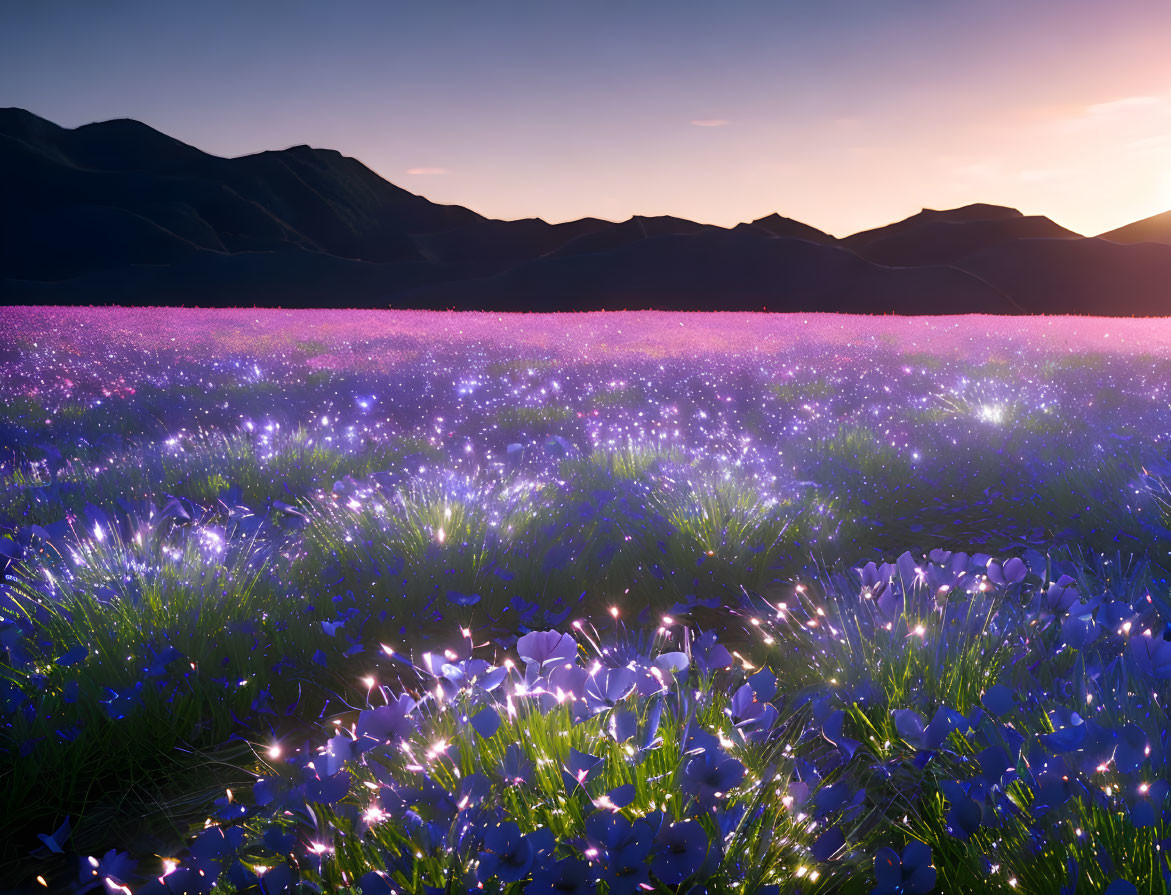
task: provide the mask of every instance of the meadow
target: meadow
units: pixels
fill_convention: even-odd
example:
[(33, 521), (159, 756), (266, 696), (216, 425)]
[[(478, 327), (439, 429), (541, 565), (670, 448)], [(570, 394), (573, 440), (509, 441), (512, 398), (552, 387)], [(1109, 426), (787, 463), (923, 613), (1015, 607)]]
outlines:
[(542, 316), (405, 312), (6, 308), (0, 345), (0, 878), (15, 891), (170, 893), (761, 893), (1162, 893), (1171, 889), (1168, 704), (1171, 675), (1171, 320), (619, 313)]

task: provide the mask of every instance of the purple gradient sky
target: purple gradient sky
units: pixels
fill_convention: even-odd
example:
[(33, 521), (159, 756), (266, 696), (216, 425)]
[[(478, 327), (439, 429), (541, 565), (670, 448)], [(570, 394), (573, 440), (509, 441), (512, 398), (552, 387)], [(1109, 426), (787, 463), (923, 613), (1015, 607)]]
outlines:
[(68, 127), (113, 117), (133, 117), (210, 152), (229, 156), (302, 143), (340, 149), (406, 189), (497, 217), (573, 218), (668, 214), (727, 225), (777, 211), (839, 235), (888, 222), (919, 210), (985, 200), (1044, 214), (1082, 233), (1095, 233), (1171, 208), (1171, 4), (1168, 0), (886, 0), (826, 0), (690, 3), (684, 0), (350, 2), (110, 0), (7, 0), (0, 9), (0, 105), (20, 106)]

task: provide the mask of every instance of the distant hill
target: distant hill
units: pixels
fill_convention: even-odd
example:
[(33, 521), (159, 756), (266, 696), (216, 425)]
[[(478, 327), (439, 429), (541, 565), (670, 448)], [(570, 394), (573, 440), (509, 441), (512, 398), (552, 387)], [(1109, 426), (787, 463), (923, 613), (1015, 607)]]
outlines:
[(1171, 218), (1165, 214), (1089, 240), (1046, 219), (992, 204), (921, 212), (905, 220), (840, 239), (777, 213), (729, 229), (671, 217), (635, 217), (619, 223), (589, 218), (554, 225), (539, 219), (499, 222), (459, 206), (438, 204), (399, 188), (337, 151), (300, 146), (230, 159), (212, 156), (138, 122), (118, 119), (66, 130), (22, 109), (2, 109), (0, 121), (0, 299), (6, 302), (401, 307), (545, 311), (629, 308), (917, 313), (1022, 313), (1171, 314)]
[(1005, 241), (961, 259), (956, 265), (999, 289), (1033, 313), (1065, 314), (1171, 316), (1171, 246), (1151, 244), (1120, 245), (1103, 239), (1027, 239)]
[(890, 268), (873, 264), (844, 249), (791, 238), (778, 238), (762, 232), (706, 228), (690, 233), (666, 233), (621, 243), (611, 250), (586, 253), (554, 253), (488, 278), (426, 285), (407, 292), (395, 303), (413, 307), (489, 307), (502, 310), (525, 310), (540, 306), (546, 296), (556, 295), (565, 307), (583, 310), (666, 308), (679, 310), (782, 309), (868, 313), (895, 308), (907, 314), (937, 314), (942, 295), (956, 307), (994, 313), (1016, 313), (1020, 311), (1004, 293), (968, 273), (950, 267)]
[(1171, 210), (1101, 234), (1099, 238), (1118, 243), (1135, 243), (1150, 242), (1171, 245)]
[(840, 242), (836, 238), (818, 229), (792, 219), (774, 213), (770, 215), (753, 221), (749, 224), (740, 224), (738, 228), (754, 227), (765, 231), (775, 236), (800, 239), (815, 243), (831, 245)]
[(1015, 209), (989, 205), (969, 205), (961, 208), (941, 211), (925, 210), (905, 220), (883, 227), (855, 234), (842, 241), (843, 245), (873, 262), (891, 266), (912, 266), (938, 264), (952, 264), (968, 255), (1008, 240), (1047, 238), (1052, 239), (1080, 238), (1079, 234), (1061, 227), (1046, 217), (1023, 215)]
[(417, 228), (442, 229), (482, 220), (468, 209), (437, 205), (388, 183), (356, 161), (333, 151), (298, 147), (228, 160), (208, 155), (137, 122), (120, 120), (65, 130), (20, 110), (0, 111), (0, 184), (5, 196), (3, 215), (6, 239), (0, 250), (0, 268), (6, 276), (51, 281), (131, 264), (170, 264), (201, 252), (224, 255), (294, 249), (371, 262), (423, 260), (407, 233)]

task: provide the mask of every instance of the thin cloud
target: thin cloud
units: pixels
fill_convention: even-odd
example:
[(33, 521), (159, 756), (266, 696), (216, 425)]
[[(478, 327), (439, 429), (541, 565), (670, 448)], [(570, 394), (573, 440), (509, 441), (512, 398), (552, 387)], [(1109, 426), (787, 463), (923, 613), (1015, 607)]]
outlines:
[(407, 175), (445, 175), (450, 173), (448, 169), (441, 167), (413, 167), (406, 170)]
[(1158, 134), (1134, 140), (1127, 144), (1128, 148), (1142, 151), (1163, 149), (1171, 146), (1171, 134)]
[(1101, 103), (1093, 104), (1086, 107), (1086, 114), (1092, 116), (1112, 115), (1116, 113), (1134, 111), (1161, 103), (1161, 98), (1154, 96), (1132, 96)]
[(1018, 172), (1017, 177), (1021, 182), (1030, 183), (1043, 183), (1063, 180), (1071, 177), (1076, 174), (1076, 170), (1066, 167), (1061, 168), (1045, 168), (1025, 169)]
[(1166, 117), (1168, 106), (1165, 97), (1149, 95), (1125, 97), (1084, 106), (1074, 115), (1054, 119), (1053, 126), (1058, 132), (1069, 134), (1104, 128), (1133, 127), (1156, 118)]
[(716, 127), (722, 127), (727, 126), (730, 122), (726, 119), (697, 119), (690, 122), (692, 126), (709, 128)]

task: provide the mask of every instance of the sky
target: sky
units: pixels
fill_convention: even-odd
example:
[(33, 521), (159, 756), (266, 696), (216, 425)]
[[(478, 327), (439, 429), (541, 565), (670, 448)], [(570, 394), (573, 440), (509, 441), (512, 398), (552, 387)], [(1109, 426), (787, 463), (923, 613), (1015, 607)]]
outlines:
[(3, 0), (0, 4), (0, 106), (19, 106), (67, 127), (110, 118), (134, 118), (209, 152), (229, 157), (306, 143), (352, 155), (401, 188), (498, 218), (541, 217), (549, 221), (668, 214), (725, 226), (779, 212), (839, 236), (899, 219), (920, 210), (988, 201), (1047, 216), (1078, 232), (1092, 235), (1171, 208), (1171, 0), (771, 0), (764, 2), (665, 0), (507, 0), (382, 2), (270, 0)]

